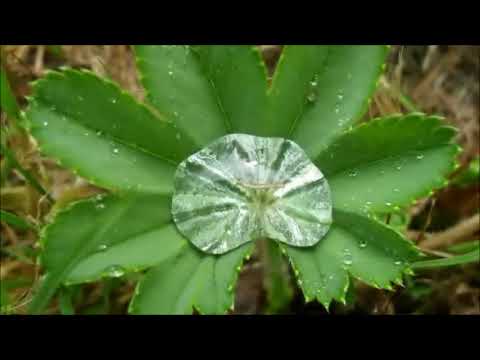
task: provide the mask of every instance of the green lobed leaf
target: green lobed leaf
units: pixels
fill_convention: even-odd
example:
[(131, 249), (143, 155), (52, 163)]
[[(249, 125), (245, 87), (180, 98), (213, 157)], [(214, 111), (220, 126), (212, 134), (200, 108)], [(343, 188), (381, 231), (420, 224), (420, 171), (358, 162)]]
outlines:
[(13, 119), (19, 119), (19, 108), (15, 97), (12, 92), (8, 79), (7, 74), (3, 66), (0, 66), (0, 104), (1, 110), (5, 111), (6, 114)]
[(251, 134), (259, 136), (269, 136), (272, 124), (266, 123), (267, 101), (267, 92), (266, 69), (257, 47), (241, 45), (239, 46), (210, 45), (192, 47), (198, 56), (206, 77), (211, 81), (220, 106), (226, 119), (229, 132)]
[(419, 253), (412, 244), (397, 232), (372, 218), (368, 218), (354, 213), (335, 211), (334, 216), (334, 222), (330, 231), (314, 248), (304, 249), (281, 245), (282, 249), (288, 256), (298, 280), (307, 300), (316, 299), (324, 305), (327, 309), (333, 299), (345, 303), (347, 290), (349, 285), (349, 274), (354, 277), (372, 286), (380, 288), (391, 289), (391, 282), (401, 284), (403, 274), (410, 272), (410, 262), (417, 257)]
[(445, 183), (445, 176), (455, 168), (455, 156), (458, 152), (458, 146), (451, 143), (456, 130), (445, 125), (440, 118), (421, 114), (402, 115), (374, 120), (345, 133), (333, 143), (315, 159), (315, 163), (325, 175), (331, 187), (334, 207), (340, 209), (359, 212), (391, 212), (396, 207), (409, 205), (413, 200), (426, 194), (434, 188), (442, 187)]
[(270, 92), (272, 125), (269, 136), (279, 136), (291, 138), (303, 148), (311, 158), (315, 158), (318, 153), (329, 145), (335, 137), (361, 117), (367, 108), (369, 97), (373, 94), (383, 67), (388, 48), (387, 46), (340, 46), (336, 45), (320, 46), (303, 46), (296, 45), (285, 47), (274, 76)]
[(249, 243), (221, 256), (205, 254), (197, 250), (191, 245), (184, 248), (182, 252), (177, 256), (161, 263), (155, 267), (149, 270), (137, 287), (134, 297), (130, 305), (129, 312), (133, 314), (191, 314), (194, 308), (203, 314), (222, 314), (233, 307), (234, 295), (234, 286), (244, 258), (250, 255), (254, 245)]
[(121, 242), (108, 247), (106, 249), (90, 255), (78, 263), (78, 265), (70, 272), (65, 281), (68, 285), (95, 281), (103, 277), (117, 276), (115, 270), (121, 271), (118, 276), (123, 276), (123, 273), (136, 272), (152, 266), (178, 252), (183, 247), (187, 246), (186, 239), (182, 238), (178, 233), (174, 225), (169, 224), (151, 231), (126, 239)]
[[(90, 74), (72, 71), (63, 74), (72, 86), (54, 85), (58, 75), (51, 75), (37, 84), (36, 89), (40, 89), (31, 103), (29, 114), (32, 124), (32, 131), (46, 153), (52, 154), (94, 183), (114, 189), (131, 189), (139, 184), (143, 190), (160, 194), (170, 194), (174, 164), (209, 140), (217, 137), (226, 130), (224, 115), (242, 124), (247, 114), (262, 114), (262, 98), (248, 109), (250, 96), (241, 97), (242, 106), (235, 106), (234, 95), (242, 93), (229, 83), (230, 79), (242, 80), (240, 74), (254, 76), (255, 71), (238, 71), (233, 63), (228, 66), (230, 60), (228, 52), (210, 52), (218, 61), (217, 68), (228, 68), (225, 72), (211, 72), (220, 87), (225, 89), (225, 108), (210, 79), (205, 83), (205, 68), (198, 70), (201, 66), (196, 63), (192, 52), (187, 51), (187, 47), (175, 47), (169, 51), (166, 47), (149, 47), (146, 51), (155, 63), (146, 64), (139, 55), (139, 67), (144, 66), (143, 82), (149, 93), (149, 97), (156, 110), (140, 104), (111, 84)], [(110, 218), (99, 217), (99, 222), (94, 221), (92, 227), (79, 228), (78, 249), (67, 247), (67, 253), (76, 255), (68, 259), (68, 265), (56, 247), (60, 241), (47, 241), (45, 245), (52, 243), (53, 247), (44, 251), (50, 254), (51, 268), (61, 269), (47, 273), (45, 283), (32, 307), (37, 309), (46, 303), (58, 285), (68, 276), (71, 282), (91, 281), (100, 277), (150, 266), (160, 262), (158, 266), (150, 271), (142, 282), (131, 306), (131, 313), (168, 313), (172, 312), (189, 313), (193, 307), (205, 313), (222, 313), (228, 308), (229, 300), (233, 295), (228, 293), (231, 278), (236, 276), (233, 265), (241, 263), (245, 254), (240, 252), (245, 246), (221, 257), (201, 254), (183, 240), (171, 225), (165, 225), (155, 234), (171, 241), (169, 246), (163, 244), (159, 249), (167, 248), (167, 252), (159, 258), (155, 255), (153, 236), (147, 236), (106, 244), (98, 242), (105, 237), (119, 239), (109, 228), (120, 222), (114, 209)], [(277, 106), (277, 110), (269, 112), (267, 121), (257, 126), (255, 131), (279, 131), (288, 121), (280, 119), (278, 127), (269, 128), (278, 113), (286, 119), (298, 111), (299, 115), (294, 118), (295, 123), (290, 127), (295, 140), (308, 149), (310, 155), (322, 152), (318, 158), (322, 158), (330, 149), (323, 151), (354, 120), (360, 116), (366, 105), (366, 99), (374, 88), (373, 76), (375, 64), (373, 57), (359, 47), (335, 47), (328, 51), (320, 74), (311, 80), (304, 74), (317, 65), (307, 65), (298, 80), (280, 66), (270, 94), (270, 106)], [(391, 281), (401, 282), (401, 274), (409, 269), (407, 264), (415, 250), (399, 234), (375, 221), (352, 213), (337, 211), (336, 223), (327, 237), (309, 252), (283, 245), (295, 267), (307, 298), (315, 297), (328, 307), (332, 299), (345, 301), (345, 292), (348, 287), (348, 273), (374, 286), (389, 288)], [(394, 151), (379, 159), (374, 156), (359, 156), (360, 162), (338, 161), (346, 169), (341, 169), (332, 160), (332, 179), (336, 178), (340, 196), (333, 200), (349, 211), (364, 211), (368, 201), (372, 203), (368, 210), (383, 211), (404, 201), (404, 197), (419, 193), (419, 187), (416, 183), (402, 192), (402, 197), (391, 202), (387, 200), (383, 205), (363, 198), (357, 201), (355, 195), (379, 176), (373, 177), (375, 166), (391, 166), (397, 155), (403, 160), (410, 160), (417, 148), (406, 151), (399, 146), (387, 144), (386, 149), (401, 150), (398, 154)], [(337, 93), (333, 92), (323, 98), (314, 94), (314, 100), (301, 107), (298, 95), (290, 108), (281, 102), (281, 95), (285, 100), (287, 92), (275, 95), (275, 89), (287, 89), (301, 88), (302, 82), (306, 89), (301, 96), (304, 100), (310, 96), (312, 80), (316, 82), (319, 89), (339, 89)], [(445, 167), (439, 170), (452, 156), (454, 147), (448, 143), (453, 133), (448, 130), (440, 130), (431, 138), (445, 139), (444, 148), (450, 151), (441, 152), (436, 148), (428, 162), (435, 164), (434, 169), (442, 175), (446, 172)], [(83, 94), (100, 94), (92, 111), (90, 105), (85, 108), (71, 101), (77, 96), (80, 103), (91, 103), (82, 95), (77, 95), (83, 84), (87, 90)], [(72, 222), (61, 223), (56, 238), (66, 238), (67, 229), (71, 231), (76, 216), (72, 216)], [(202, 98), (195, 105), (206, 126), (198, 126), (198, 115), (195, 121), (192, 109), (193, 93)], [(354, 63), (355, 73), (348, 73), (349, 55), (355, 54), (354, 48), (363, 67)], [(114, 105), (122, 104), (121, 110), (106, 106), (101, 106), (112, 92), (120, 96), (110, 103)], [(359, 171), (351, 176), (346, 171), (356, 166), (365, 173), (363, 187)], [(373, 244), (359, 250), (352, 247), (355, 241), (367, 241)], [(307, 52), (298, 58), (299, 63), (316, 62)], [(343, 244), (353, 262), (345, 261), (345, 253), (341, 257), (338, 252)], [(86, 223), (92, 219), (85, 210), (80, 217), (82, 223)], [(160, 48), (167, 54), (163, 60), (156, 62), (161, 56), (154, 52)], [(162, 135), (159, 142), (156, 124), (163, 124)], [(93, 242), (99, 246), (107, 245), (107, 250), (98, 251), (98, 247), (93, 251)], [(126, 227), (130, 229), (131, 216), (122, 219)], [(167, 100), (170, 90), (168, 84), (175, 89), (172, 99)], [(82, 146), (90, 151), (77, 153), (75, 147)], [(61, 94), (67, 94), (59, 102), (59, 112), (56, 101)], [(350, 184), (348, 178), (355, 178), (357, 186)], [(200, 130), (192, 134), (187, 131), (193, 127)], [(354, 132), (352, 131), (342, 136), (335, 144)], [(378, 52), (381, 47), (371, 47), (372, 53)], [(355, 85), (358, 78), (364, 76), (359, 84), (365, 87)], [(346, 155), (356, 154), (350, 147)], [(98, 141), (86, 141), (85, 138), (97, 138)], [(381, 182), (388, 184), (390, 180), (384, 177)], [(427, 142), (431, 132), (425, 130)], [(87, 154), (100, 155), (98, 160)], [(253, 58), (245, 56), (245, 64)], [(353, 82), (341, 80), (343, 75)], [(342, 103), (344, 99), (350, 101), (348, 106)], [(428, 179), (423, 182), (430, 184), (435, 180)], [(393, 187), (393, 192), (400, 193), (399, 189)], [(190, 88), (192, 93), (183, 98)], [(125, 122), (115, 121), (120, 116)], [(321, 100), (329, 106), (320, 106)], [(248, 54), (236, 49), (240, 55)], [(352, 204), (346, 206), (345, 198)], [(100, 228), (98, 233), (94, 233), (94, 228)], [(389, 243), (379, 243), (378, 238)], [(169, 143), (174, 137), (178, 142)], [(332, 150), (329, 156), (338, 154)], [(140, 120), (133, 125), (132, 119)], [(76, 146), (69, 149), (71, 142)], [(408, 173), (415, 173), (410, 167)], [(322, 123), (318, 118), (327, 119)], [(169, 52), (177, 54), (170, 57)], [(321, 169), (328, 175), (321, 164)], [(58, 219), (51, 228), (58, 224)]]
[(195, 150), (195, 145), (183, 134), (181, 140), (177, 138), (179, 131), (170, 123), (159, 118), (158, 113), (154, 113), (121, 90), (114, 84), (85, 71), (65, 70), (63, 73), (51, 72), (45, 77), (34, 84), (34, 94), (26, 115), (30, 122), (31, 132), (38, 142), (42, 152), (59, 160), (59, 162), (97, 185), (116, 190), (133, 190), (160, 193), (170, 193), (176, 163)]
[(44, 282), (40, 287), (31, 305), (31, 312), (39, 312), (47, 303), (61, 283), (77, 283), (97, 280), (104, 276), (119, 277), (129, 271), (135, 271), (154, 265), (178, 252), (187, 243), (176, 231), (171, 223), (170, 204), (170, 197), (152, 194), (130, 194), (119, 197), (115, 196), (98, 197), (81, 201), (58, 213), (53, 222), (42, 230), (41, 239), (43, 250), (40, 260), (47, 273)]
[[(153, 105), (169, 114), (179, 126), (189, 130), (201, 120), (205, 125), (194, 132), (200, 144), (205, 144), (220, 136), (222, 129), (219, 124), (223, 121), (225, 130), (236, 133), (245, 133), (260, 136), (280, 136), (286, 138), (290, 135), (310, 153), (310, 148), (320, 149), (326, 147), (333, 137), (346, 128), (366, 110), (367, 100), (375, 88), (387, 51), (386, 46), (285, 46), (270, 89), (267, 85), (265, 66), (255, 46), (204, 46), (136, 46), (137, 62), (143, 84)], [(316, 82), (315, 99), (310, 102), (314, 78)]]
[[(218, 95), (195, 53), (187, 46), (180, 45), (176, 46), (149, 46), (137, 45), (135, 50), (137, 65), (141, 81), (147, 93), (147, 98), (154, 107), (192, 140), (198, 149), (226, 133), (226, 124), (224, 115), (218, 105)], [(184, 134), (180, 137), (184, 141)]]

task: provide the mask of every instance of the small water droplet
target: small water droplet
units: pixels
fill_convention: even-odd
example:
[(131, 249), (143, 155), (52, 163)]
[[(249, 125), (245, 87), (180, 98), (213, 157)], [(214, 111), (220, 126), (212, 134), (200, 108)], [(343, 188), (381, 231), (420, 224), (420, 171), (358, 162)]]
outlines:
[(179, 140), (181, 139), (181, 134), (179, 133), (176, 134), (176, 139)]
[(123, 267), (118, 265), (112, 265), (105, 271), (107, 276), (117, 278), (122, 276), (125, 275), (125, 271)]
[(173, 71), (169, 71), (168, 74), (169, 76), (173, 76)]
[(175, 117), (178, 117), (178, 112), (177, 111), (173, 111), (175, 112), (173, 113)]
[(353, 74), (349, 73), (347, 75), (347, 79), (350, 80), (351, 80), (353, 76), (351, 75)]
[(106, 251), (105, 250), (109, 247), (105, 244), (102, 244), (98, 246), (97, 250), (100, 252)]
[(356, 177), (357, 176), (357, 172), (355, 171), (350, 171), (348, 175), (348, 176), (352, 177)]
[(95, 205), (96, 209), (103, 209), (105, 208), (105, 204), (101, 203), (99, 203)]
[(48, 121), (44, 121), (43, 124), (44, 127), (47, 127), (48, 125)]
[(393, 192), (396, 192), (397, 193), (401, 191), (397, 188), (395, 188), (394, 187)]
[(316, 94), (312, 92), (308, 94), (307, 99), (310, 102), (315, 102), (317, 97), (316, 98)]
[(363, 249), (367, 247), (367, 242), (365, 240), (361, 240), (359, 243), (359, 247)]
[(335, 113), (337, 114), (341, 111), (340, 110), (337, 106), (335, 109)]
[(114, 154), (118, 154), (119, 153), (119, 149), (118, 148), (114, 148), (113, 151)]
[(341, 127), (345, 126), (345, 124), (347, 124), (349, 120), (348, 118), (340, 118), (338, 121), (338, 126)]
[(117, 103), (117, 99), (116, 98), (112, 98), (111, 101), (112, 104), (116, 104)]
[(78, 101), (82, 101), (85, 99), (80, 95), (77, 96)]
[(420, 154), (415, 157), (417, 158), (415, 159), (420, 160), (424, 158), (424, 155)]
[(391, 207), (392, 205), (392, 203), (388, 202), (387, 202), (384, 204), (388, 207)]
[(402, 265), (402, 261), (398, 260), (393, 263), (398, 266), (398, 265)]
[(89, 134), (90, 133), (86, 132), (85, 131), (84, 136), (89, 136)]
[(346, 265), (351, 265), (353, 263), (353, 259), (349, 249), (344, 249), (343, 253), (343, 263)]
[(100, 136), (104, 133), (103, 132), (99, 130), (99, 131), (96, 132), (97, 137), (98, 136)]
[(340, 93), (340, 94), (337, 95), (337, 97), (339, 100), (343, 100), (344, 96), (344, 95)]

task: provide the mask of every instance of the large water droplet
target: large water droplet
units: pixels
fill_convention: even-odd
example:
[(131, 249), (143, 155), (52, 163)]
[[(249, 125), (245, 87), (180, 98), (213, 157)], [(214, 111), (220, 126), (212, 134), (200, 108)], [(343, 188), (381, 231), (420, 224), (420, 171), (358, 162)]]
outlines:
[(322, 239), (329, 230), (332, 219), (332, 208), (330, 190), (327, 182), (320, 171), (308, 158), (302, 149), (292, 141), (279, 138), (264, 138), (247, 135), (233, 134), (219, 139), (204, 149), (191, 156), (179, 165), (175, 177), (175, 190), (172, 201), (172, 213), (174, 221), (180, 232), (196, 246), (207, 253), (221, 254), (231, 250), (245, 243), (261, 238), (270, 238), (293, 246), (302, 247), (312, 246)]

